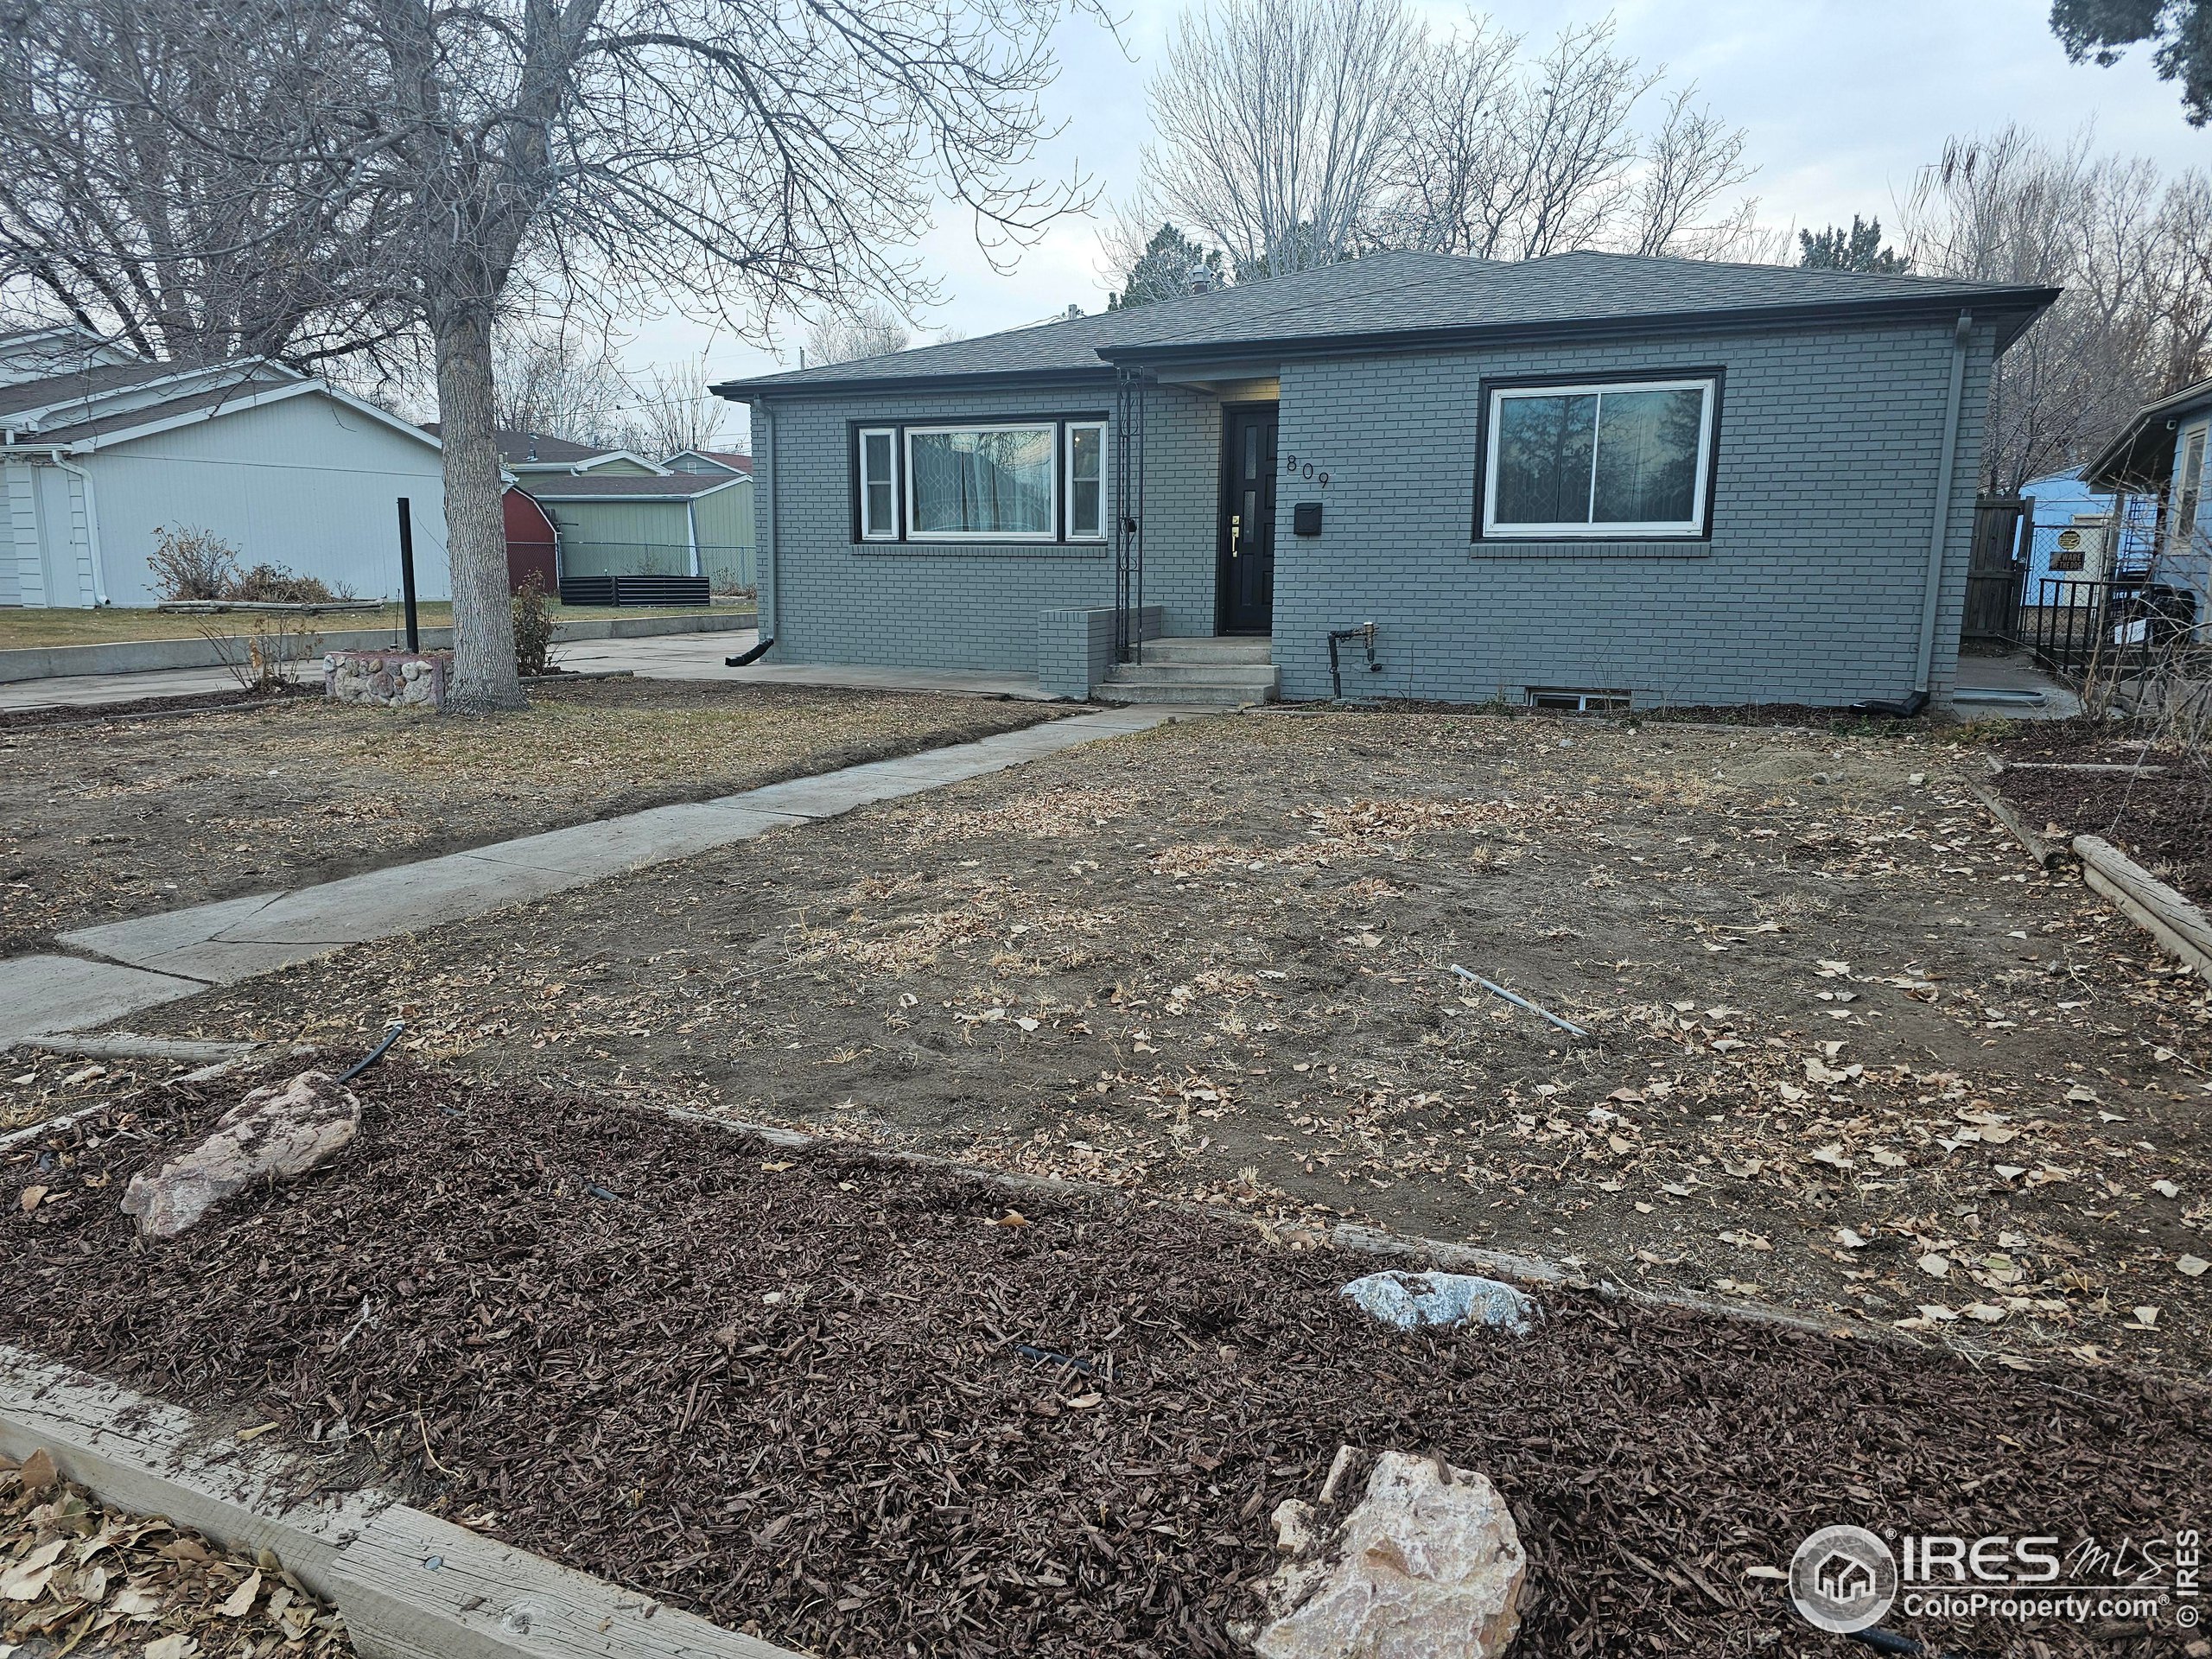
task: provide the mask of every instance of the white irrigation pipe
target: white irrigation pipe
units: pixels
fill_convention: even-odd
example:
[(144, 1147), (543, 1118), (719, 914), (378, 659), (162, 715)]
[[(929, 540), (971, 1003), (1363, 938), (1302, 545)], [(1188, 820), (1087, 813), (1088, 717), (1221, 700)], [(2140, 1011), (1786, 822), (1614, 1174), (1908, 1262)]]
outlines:
[(1535, 1013), (1554, 1026), (1576, 1037), (1587, 1038), (1589, 1034), (1586, 1030), (1553, 1014), (1541, 1006), (1497, 983), (1455, 963), (1451, 965), (1451, 972), (1524, 1009)]

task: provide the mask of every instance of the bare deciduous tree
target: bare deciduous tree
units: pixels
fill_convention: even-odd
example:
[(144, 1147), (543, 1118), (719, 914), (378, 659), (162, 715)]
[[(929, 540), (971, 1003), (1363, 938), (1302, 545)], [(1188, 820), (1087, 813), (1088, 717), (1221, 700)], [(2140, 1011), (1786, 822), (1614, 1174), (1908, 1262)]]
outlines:
[(757, 337), (779, 309), (848, 309), (861, 294), (884, 294), (906, 309), (929, 296), (909, 248), (929, 225), (940, 193), (969, 209), (987, 247), (1014, 247), (1084, 197), (1077, 185), (1044, 186), (1028, 175), (1040, 127), (1036, 98), (1055, 71), (1046, 37), (1073, 0), (801, 0), (766, 9), (726, 0), (492, 0), (435, 8), (414, 0), (263, 0), (292, 32), (290, 55), (315, 96), (276, 99), (263, 120), (232, 123), (150, 71), (157, 49), (122, 26), (131, 16), (163, 52), (199, 54), (193, 85), (213, 86), (238, 51), (232, 12), (185, 0), (53, 0), (26, 20), (27, 50), (36, 54), (55, 14), (91, 16), (127, 41), (131, 68), (94, 98), (118, 119), (147, 120), (223, 162), (232, 197), (283, 181), (282, 226), (366, 224), (354, 298), (393, 308), (419, 330), (436, 375), (456, 635), (454, 709), (469, 712), (519, 704), (506, 591), (494, 425), (493, 332), (503, 319), (553, 308), (632, 318), (670, 303), (734, 320)]
[(911, 331), (897, 313), (880, 301), (869, 301), (845, 313), (828, 315), (810, 327), (806, 338), (807, 361), (810, 364), (836, 363), (905, 351), (911, 342)]
[(2212, 188), (2200, 173), (2166, 183), (2149, 160), (2094, 154), (2086, 134), (2056, 148), (2015, 124), (1986, 138), (1956, 139), (1919, 177), (1904, 214), (1907, 248), (1916, 272), (2063, 287), (2064, 295), (2000, 363), (1993, 383), (1984, 486), (2002, 491), (2087, 459), (2142, 402), (2204, 375), (2212, 304), (2202, 282), (2212, 264)]
[(588, 350), (575, 330), (504, 327), (495, 334), (493, 397), (493, 418), (497, 429), (613, 448), (632, 448), (624, 416), (632, 392), (601, 346)]
[(717, 446), (733, 406), (710, 391), (710, 375), (702, 359), (671, 366), (657, 365), (632, 385), (632, 422), (645, 452), (658, 459), (686, 450), (709, 449)]
[(1643, 147), (1641, 170), (1631, 190), (1636, 232), (1633, 251), (1649, 256), (1697, 251), (1714, 239), (1725, 244), (1734, 232), (1733, 225), (1702, 226), (1699, 219), (1727, 193), (1749, 180), (1753, 169), (1743, 161), (1749, 137), (1743, 129), (1728, 127), (1707, 107), (1694, 106), (1694, 85), (1678, 89), (1669, 99), (1662, 123)]
[(54, 3), (0, 5), (0, 301), (19, 315), (67, 318), (147, 355), (202, 361), (252, 353), (314, 363), (391, 346), (413, 321), (380, 279), (384, 239), (391, 231), (374, 196), (327, 200), (311, 157), (281, 164), (238, 148), (294, 129), (343, 64), (327, 50), (314, 20), (279, 0), (245, 0), (227, 8), (212, 36), (190, 7)]
[(1146, 154), (1146, 187), (1107, 239), (1109, 264), (1125, 287), (1148, 234), (1172, 221), (1230, 255), (1240, 280), (1379, 248), (1409, 248), (1499, 259), (1533, 258), (1581, 246), (1723, 257), (1760, 238), (1748, 204), (1712, 217), (1724, 198), (1748, 178), (1745, 135), (1698, 104), (1694, 86), (1675, 91), (1649, 133), (1638, 129), (1636, 112), (1662, 77), (1616, 48), (1611, 21), (1563, 29), (1541, 56), (1524, 55), (1522, 41), (1478, 12), (1461, 28), (1432, 38), (1414, 26), (1402, 0), (1299, 0), (1287, 10), (1261, 8), (1255, 0), (1217, 0), (1211, 9), (1188, 16), (1150, 94), (1159, 137)]
[(1156, 136), (1143, 152), (1148, 220), (1179, 224), (1225, 251), (1242, 274), (1277, 273), (1332, 261), (1357, 251), (1378, 207), (1401, 103), (1412, 80), (1422, 36), (1400, 0), (1214, 0), (1205, 9), (1186, 13), (1147, 95)]

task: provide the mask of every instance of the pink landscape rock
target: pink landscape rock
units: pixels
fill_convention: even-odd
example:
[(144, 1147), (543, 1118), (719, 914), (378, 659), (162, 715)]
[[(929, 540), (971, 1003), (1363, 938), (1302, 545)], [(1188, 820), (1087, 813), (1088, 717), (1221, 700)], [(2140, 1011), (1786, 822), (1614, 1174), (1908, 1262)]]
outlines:
[(121, 1205), (124, 1213), (138, 1217), (143, 1236), (168, 1239), (184, 1232), (227, 1197), (265, 1179), (302, 1174), (327, 1162), (356, 1138), (360, 1114), (359, 1099), (321, 1071), (308, 1071), (282, 1085), (257, 1088), (228, 1111), (205, 1140), (151, 1175), (133, 1176)]
[(1249, 1637), (1263, 1659), (1492, 1659), (1507, 1649), (1517, 1629), (1526, 1560), (1510, 1510), (1486, 1476), (1395, 1451), (1381, 1454), (1362, 1500), (1332, 1531), (1318, 1507), (1292, 1499), (1274, 1512), (1281, 1547), (1294, 1555), (1269, 1589), (1272, 1620)]

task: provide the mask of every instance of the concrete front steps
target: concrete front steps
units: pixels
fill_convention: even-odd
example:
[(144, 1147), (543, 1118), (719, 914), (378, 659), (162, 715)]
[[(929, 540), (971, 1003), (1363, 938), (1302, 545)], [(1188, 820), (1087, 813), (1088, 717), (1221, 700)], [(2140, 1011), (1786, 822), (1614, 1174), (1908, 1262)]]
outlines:
[(1141, 662), (1116, 665), (1094, 694), (1099, 701), (1128, 704), (1161, 704), (1231, 708), (1276, 700), (1279, 674), (1272, 663), (1272, 640), (1264, 637), (1229, 636), (1156, 639), (1143, 645)]

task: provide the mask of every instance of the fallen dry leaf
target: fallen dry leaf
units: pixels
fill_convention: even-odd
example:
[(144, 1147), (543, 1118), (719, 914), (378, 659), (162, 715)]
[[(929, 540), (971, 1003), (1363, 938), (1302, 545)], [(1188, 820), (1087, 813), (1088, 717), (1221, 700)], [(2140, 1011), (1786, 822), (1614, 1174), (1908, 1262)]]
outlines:
[(250, 1574), (220, 1605), (218, 1611), (223, 1617), (234, 1619), (245, 1618), (251, 1611), (259, 1594), (263, 1581), (260, 1571), (257, 1569)]

